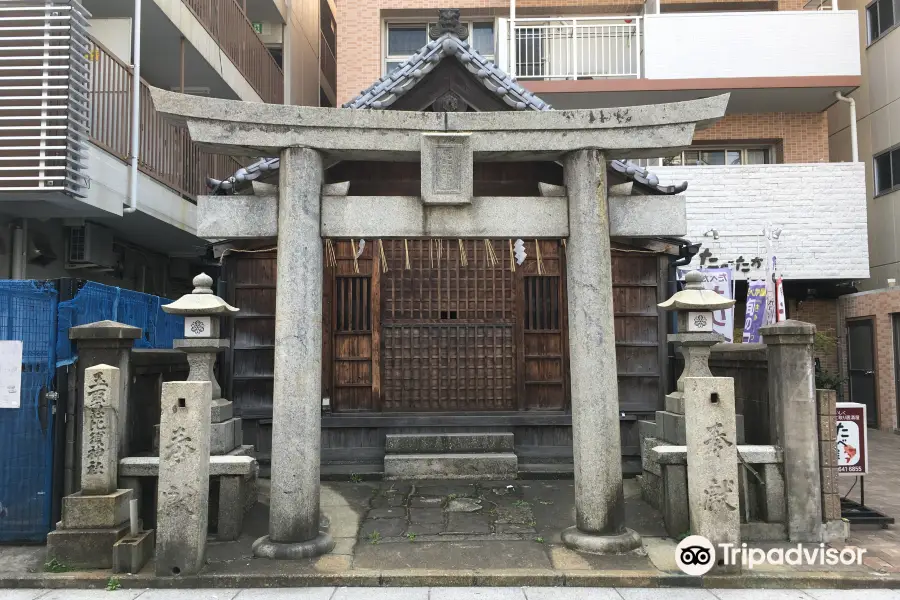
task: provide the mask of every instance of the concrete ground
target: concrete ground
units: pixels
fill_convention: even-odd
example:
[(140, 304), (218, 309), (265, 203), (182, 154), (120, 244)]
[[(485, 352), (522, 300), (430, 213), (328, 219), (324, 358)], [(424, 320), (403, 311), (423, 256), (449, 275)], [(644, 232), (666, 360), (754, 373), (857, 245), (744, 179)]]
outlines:
[[(642, 535), (643, 548), (625, 555), (595, 556), (574, 552), (561, 545), (560, 532), (574, 523), (574, 493), (572, 480), (482, 482), (452, 481), (394, 482), (364, 481), (323, 482), (321, 501), (323, 516), (337, 545), (333, 553), (312, 559), (294, 561), (254, 559), (251, 549), (254, 540), (268, 532), (267, 488), (263, 485), (259, 502), (245, 520), (243, 536), (236, 542), (208, 544), (206, 565), (198, 577), (155, 578), (152, 562), (140, 574), (115, 577), (123, 588), (170, 587), (385, 586), (554, 586), (756, 588), (900, 588), (900, 543), (894, 526), (884, 529), (854, 528), (849, 542), (835, 547), (858, 546), (868, 550), (862, 565), (842, 567), (761, 566), (738, 575), (707, 576), (702, 579), (685, 576), (675, 567), (675, 540), (665, 537), (660, 514), (641, 500), (636, 482), (626, 479), (626, 525)], [(112, 574), (108, 571), (47, 573), (43, 547), (0, 547), (0, 587), (105, 587)], [(900, 436), (870, 431), (870, 475), (866, 491), (866, 503), (894, 515), (900, 514)], [(790, 547), (786, 544), (757, 544), (763, 548)], [(713, 598), (694, 589), (691, 598)], [(852, 481), (842, 480), (842, 493)], [(878, 600), (879, 596), (868, 595), (866, 600)]]

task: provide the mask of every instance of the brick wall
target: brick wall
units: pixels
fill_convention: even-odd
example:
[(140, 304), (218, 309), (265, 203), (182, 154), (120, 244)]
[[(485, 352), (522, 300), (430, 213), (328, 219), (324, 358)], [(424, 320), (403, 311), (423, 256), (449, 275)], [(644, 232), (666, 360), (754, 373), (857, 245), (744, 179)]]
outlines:
[[(839, 373), (837, 345), (838, 303), (836, 299), (810, 299), (810, 300), (789, 301), (788, 312), (788, 318), (815, 324), (818, 334), (824, 334), (834, 341), (830, 344), (820, 343), (814, 352), (815, 358), (818, 358), (823, 369), (835, 375)], [(826, 341), (820, 337), (821, 342)]]
[[(764, 274), (765, 240), (760, 234), (767, 225), (783, 229), (775, 247), (779, 269), (786, 280), (865, 279), (869, 277), (864, 164), (860, 163), (820, 163), (742, 166), (653, 167), (662, 183), (688, 181), (689, 187), (685, 193), (687, 214), (687, 238), (703, 244), (702, 252), (692, 261), (692, 266), (701, 266), (701, 258), (707, 266), (723, 266), (741, 259), (748, 272), (738, 272), (739, 278), (762, 278)], [(718, 231), (719, 239), (705, 234), (712, 229)], [(760, 258), (759, 262), (749, 263), (753, 258)]]
[(764, 113), (728, 115), (711, 127), (695, 134), (695, 141), (712, 141), (719, 142), (731, 140), (749, 141), (758, 140), (769, 140), (779, 144), (780, 162), (789, 163), (806, 163), (829, 162), (829, 155), (827, 113)]
[[(897, 401), (894, 374), (894, 358), (892, 313), (900, 313), (900, 288), (864, 292), (844, 296), (839, 299), (839, 346), (841, 354), (841, 372), (843, 377), (847, 379), (847, 322), (852, 319), (865, 318), (873, 319), (875, 378), (875, 390), (879, 429), (889, 431), (897, 427), (896, 405)], [(849, 385), (845, 382), (844, 397), (850, 401), (861, 401), (851, 397), (849, 393)]]

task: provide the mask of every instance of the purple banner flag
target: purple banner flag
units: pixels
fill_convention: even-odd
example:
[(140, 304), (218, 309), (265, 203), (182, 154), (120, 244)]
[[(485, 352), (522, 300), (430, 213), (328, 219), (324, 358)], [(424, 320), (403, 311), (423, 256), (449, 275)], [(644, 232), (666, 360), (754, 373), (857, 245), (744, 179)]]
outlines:
[(748, 288), (744, 328), (742, 339), (743, 343), (761, 343), (761, 337), (759, 330), (765, 322), (767, 294), (767, 288), (765, 280), (753, 280), (748, 283)]

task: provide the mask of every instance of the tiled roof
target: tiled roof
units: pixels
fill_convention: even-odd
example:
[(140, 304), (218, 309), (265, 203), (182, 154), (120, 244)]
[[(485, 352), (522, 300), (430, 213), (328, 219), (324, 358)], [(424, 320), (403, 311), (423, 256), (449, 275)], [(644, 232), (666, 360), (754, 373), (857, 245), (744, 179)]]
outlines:
[(344, 108), (364, 109), (362, 108), (381, 109), (388, 108), (400, 97), (411, 89), (446, 57), (453, 56), (492, 93), (496, 95), (514, 110), (552, 110), (551, 106), (521, 86), (511, 77), (471, 47), (469, 43), (448, 32), (430, 42), (390, 73), (380, 79), (354, 99), (344, 104)]
[(672, 195), (682, 193), (687, 189), (688, 185), (686, 181), (676, 185), (661, 185), (658, 176), (643, 167), (629, 161), (615, 160), (611, 160), (608, 164), (608, 170), (612, 170), (641, 185), (652, 194), (663, 195)]

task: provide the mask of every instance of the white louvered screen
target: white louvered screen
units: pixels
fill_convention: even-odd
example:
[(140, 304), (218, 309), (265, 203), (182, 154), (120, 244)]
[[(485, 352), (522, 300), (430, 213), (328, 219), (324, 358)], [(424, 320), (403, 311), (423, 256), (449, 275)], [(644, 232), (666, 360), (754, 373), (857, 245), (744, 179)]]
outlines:
[(0, 193), (56, 190), (84, 198), (88, 184), (86, 169), (89, 128), (89, 96), (91, 48), (86, 35), (89, 14), (77, 0), (0, 0)]

